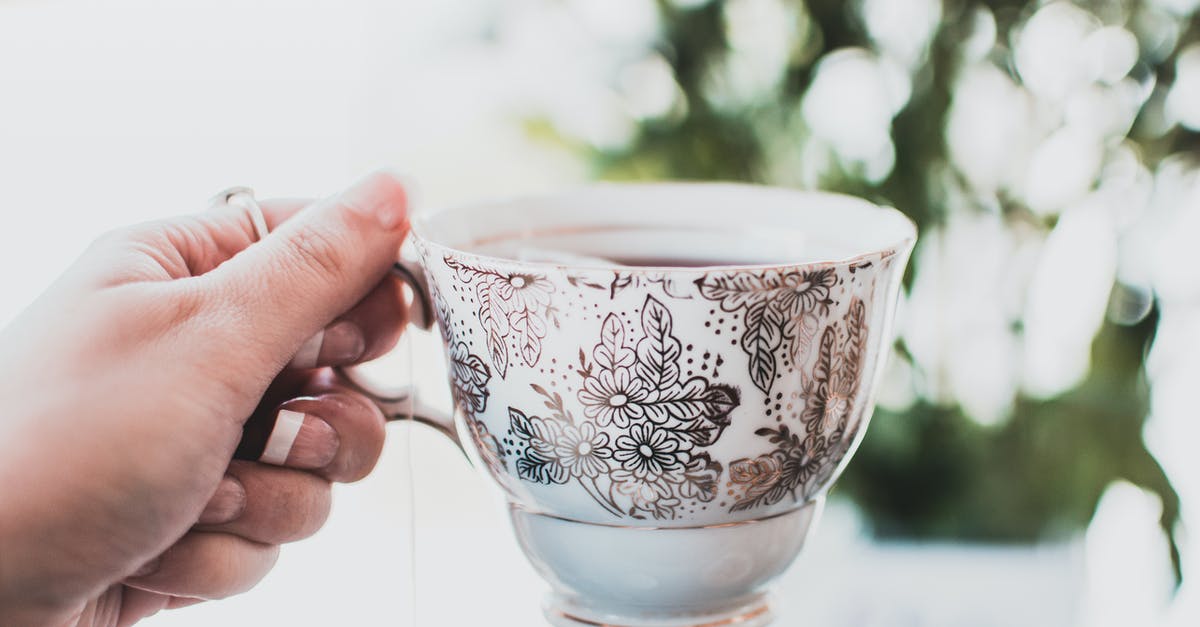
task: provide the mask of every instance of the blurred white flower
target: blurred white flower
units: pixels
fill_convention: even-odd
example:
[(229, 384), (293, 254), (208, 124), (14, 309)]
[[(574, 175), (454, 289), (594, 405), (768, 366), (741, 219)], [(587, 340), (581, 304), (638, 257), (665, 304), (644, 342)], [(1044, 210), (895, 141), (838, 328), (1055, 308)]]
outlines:
[(1084, 87), (1072, 94), (1065, 103), (1064, 115), (1067, 126), (1083, 130), (1101, 138), (1116, 138), (1123, 137), (1127, 134), (1143, 104), (1143, 91), (1139, 85), (1130, 79), (1125, 79), (1112, 86), (1096, 84)]
[(1081, 53), (1086, 65), (1088, 78), (1111, 84), (1121, 80), (1130, 72), (1138, 58), (1138, 41), (1132, 33), (1120, 26), (1107, 26), (1095, 30), (1083, 39)]
[(1200, 0), (1150, 0), (1150, 4), (1155, 5), (1164, 10), (1179, 16), (1185, 16), (1189, 15), (1200, 8)]
[(1169, 92), (1166, 103), (1166, 114), (1169, 121), (1179, 123), (1192, 130), (1200, 130), (1200, 44), (1193, 44), (1179, 54), (1176, 64), (1176, 76), (1175, 81)]
[(913, 68), (925, 57), (929, 43), (938, 26), (942, 13), (941, 0), (861, 0), (859, 12), (867, 31), (880, 53), (892, 59), (902, 66)]
[(997, 29), (994, 15), (987, 6), (978, 6), (973, 10), (971, 33), (962, 41), (962, 55), (964, 60), (970, 63), (974, 63), (983, 60), (993, 49), (996, 43)]
[(501, 73), (517, 83), (508, 90), (514, 100), (510, 105), (518, 115), (526, 116), (532, 111), (545, 115), (560, 132), (600, 148), (625, 146), (635, 131), (635, 120), (626, 111), (622, 97), (613, 87), (624, 59), (606, 51), (614, 46), (626, 49), (637, 44), (634, 49), (645, 49), (656, 28), (654, 11), (630, 11), (626, 30), (620, 29), (619, 16), (609, 14), (593, 0), (576, 0), (569, 4), (539, 0), (525, 0), (504, 13), (496, 25), (494, 53), (500, 55)]
[(1153, 175), (1141, 161), (1136, 144), (1128, 139), (1108, 150), (1106, 162), (1099, 177), (1100, 184), (1095, 192), (1106, 199), (1105, 204), (1115, 219), (1115, 226), (1120, 234), (1124, 234), (1144, 223), (1153, 189)]
[(908, 101), (911, 87), (907, 75), (894, 64), (862, 48), (845, 48), (828, 53), (816, 65), (815, 74), (803, 100), (801, 110), (803, 118), (812, 135), (828, 144), (844, 163), (865, 165), (869, 174), (879, 175), (883, 166), (889, 171), (894, 157), (890, 133), (892, 119)]
[(1022, 168), (1034, 137), (1031, 123), (1033, 102), (1027, 91), (1015, 83), (1003, 72), (990, 63), (979, 63), (971, 66), (960, 75), (953, 90), (953, 99), (948, 113), (945, 139), (952, 161), (976, 190), (983, 194), (992, 194), (1018, 180), (1023, 172)]
[(1088, 69), (1091, 62), (1087, 56), (1086, 39), (1099, 25), (1098, 20), (1089, 12), (1065, 1), (1056, 1), (1044, 5), (1022, 26), (1014, 45), (1014, 59), (1017, 70), (1025, 86), (1038, 97), (1057, 102), (1090, 80)]
[(1022, 369), (1022, 386), (1033, 397), (1051, 397), (1070, 389), (1086, 375), (1090, 364), (1091, 343), (1104, 318), (1116, 271), (1117, 243), (1113, 215), (1104, 205), (1104, 198), (1093, 194), (1082, 199), (1063, 212), (1047, 240), (1030, 283), (1024, 319), (1024, 361)]
[(659, 26), (658, 15), (653, 3), (642, 0), (569, 0), (568, 4), (581, 24), (593, 34), (593, 39), (610, 53), (627, 54), (629, 50), (640, 49), (657, 35)]
[(967, 415), (984, 424), (995, 424), (1007, 416), (1017, 388), (1018, 345), (1012, 329), (1015, 318), (1012, 286), (1025, 283), (1028, 263), (1022, 263), (1027, 249), (997, 214), (978, 212), (953, 214), (944, 228), (923, 236), (915, 262), (921, 269), (911, 290), (905, 317), (899, 327), (914, 361), (924, 376), (922, 394), (940, 402), (959, 402)]
[(1181, 31), (1181, 21), (1169, 11), (1155, 8), (1149, 5), (1143, 5), (1142, 9), (1134, 13), (1129, 25), (1137, 36), (1143, 56), (1151, 63), (1157, 63), (1173, 52), (1177, 45)]
[(1083, 614), (1080, 624), (1092, 627), (1122, 627), (1151, 624), (1171, 598), (1173, 581), (1165, 538), (1157, 523), (1162, 513), (1162, 503), (1158, 496), (1126, 481), (1116, 481), (1108, 486), (1101, 497), (1094, 516), (1086, 531), (1085, 548), (1086, 569), (1082, 602)]
[(1041, 142), (1031, 155), (1025, 178), (1024, 200), (1029, 208), (1037, 213), (1048, 214), (1056, 213), (1068, 204), (1084, 196), (1092, 186), (1099, 172), (1103, 156), (1103, 144), (1097, 134), (1073, 125), (1068, 125), (1052, 133)]
[(707, 98), (720, 108), (735, 108), (760, 101), (779, 85), (786, 71), (799, 17), (796, 8), (779, 0), (732, 0), (725, 5), (723, 14), (728, 51), (720, 63), (713, 67), (705, 92)]
[(624, 67), (618, 77), (618, 89), (630, 114), (639, 119), (657, 118), (665, 115), (682, 103), (683, 97), (682, 91), (675, 79), (671, 68), (665, 59), (657, 53), (653, 53)]
[(1196, 262), (1195, 253), (1200, 226), (1200, 171), (1182, 155), (1161, 161), (1156, 172), (1151, 210), (1158, 227), (1148, 238), (1154, 245), (1149, 249), (1153, 258), (1153, 285), (1160, 299), (1166, 304), (1189, 304), (1193, 306), (1200, 301), (1200, 263)]

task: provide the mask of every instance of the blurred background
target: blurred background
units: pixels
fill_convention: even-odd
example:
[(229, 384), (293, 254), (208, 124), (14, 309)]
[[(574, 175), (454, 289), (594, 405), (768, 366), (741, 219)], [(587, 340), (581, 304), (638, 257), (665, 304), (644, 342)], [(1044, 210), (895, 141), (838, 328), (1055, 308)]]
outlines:
[[(108, 0), (0, 0), (0, 325), (11, 319), (99, 233), (122, 224), (201, 209), (214, 192), (234, 184), (253, 185), (261, 195), (320, 196), (379, 166), (410, 175), (425, 207), (559, 188), (596, 179), (726, 179), (849, 192), (899, 207), (918, 223), (922, 236), (906, 279), (895, 348), (873, 423), (806, 552), (781, 583), (779, 624), (788, 626), (1193, 625), (1200, 623), (1200, 548), (1191, 530), (1200, 518), (1200, 421), (1192, 394), (1200, 377), (1200, 267), (1193, 255), (1200, 224), (1200, 0), (725, 0)], [(393, 426), (384, 460), (372, 478), (340, 490), (330, 525), (310, 541), (290, 547), (260, 590), (241, 598), (155, 617), (150, 624), (535, 625), (542, 587), (512, 541), (500, 499), (451, 447), (426, 429)], [(434, 368), (420, 368), (444, 405), (449, 399)]]

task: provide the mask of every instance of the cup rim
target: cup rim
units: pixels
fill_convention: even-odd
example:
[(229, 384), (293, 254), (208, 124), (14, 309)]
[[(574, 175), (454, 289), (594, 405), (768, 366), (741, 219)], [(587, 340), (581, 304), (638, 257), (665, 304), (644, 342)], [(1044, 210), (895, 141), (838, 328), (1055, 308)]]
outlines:
[[(411, 234), (420, 245), (433, 246), (456, 256), (475, 260), (490, 266), (526, 268), (533, 270), (567, 270), (585, 272), (622, 272), (635, 274), (749, 272), (796, 268), (828, 267), (860, 264), (872, 260), (883, 260), (898, 254), (910, 252), (918, 237), (917, 226), (910, 217), (893, 207), (876, 203), (856, 195), (819, 190), (809, 190), (751, 183), (718, 181), (662, 181), (658, 182), (596, 182), (573, 186), (550, 192), (512, 195), (451, 205), (442, 208), (417, 212), (411, 219)], [(518, 259), (473, 251), (435, 239), (429, 235), (429, 222), (440, 213), (573, 198), (610, 190), (634, 191), (656, 189), (671, 189), (694, 192), (706, 189), (712, 190), (721, 189), (731, 191), (786, 194), (815, 200), (853, 202), (868, 210), (900, 219), (899, 224), (902, 235), (885, 246), (869, 246), (866, 251), (844, 256), (797, 261), (783, 261), (760, 263), (727, 263), (699, 266), (671, 266), (606, 264), (587, 262), (572, 263)], [(525, 231), (497, 235), (496, 239), (556, 231), (549, 229), (544, 231)]]

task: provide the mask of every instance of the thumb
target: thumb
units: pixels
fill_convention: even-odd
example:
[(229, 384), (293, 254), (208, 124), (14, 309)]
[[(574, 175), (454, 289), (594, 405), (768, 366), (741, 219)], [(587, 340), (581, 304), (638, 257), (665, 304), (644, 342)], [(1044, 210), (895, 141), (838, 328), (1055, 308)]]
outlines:
[(388, 272), (409, 229), (405, 189), (395, 177), (376, 172), (339, 194), (303, 209), (260, 242), (249, 247), (205, 275), (222, 296), (222, 303), (234, 309), (229, 317), (239, 337), (254, 339), (246, 344), (265, 351), (264, 357), (283, 365), (307, 339), (363, 298)]

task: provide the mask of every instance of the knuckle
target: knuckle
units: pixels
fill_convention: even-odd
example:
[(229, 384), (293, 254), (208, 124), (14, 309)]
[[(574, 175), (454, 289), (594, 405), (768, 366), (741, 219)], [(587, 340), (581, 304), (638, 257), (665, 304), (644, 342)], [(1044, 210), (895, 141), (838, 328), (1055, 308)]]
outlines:
[(292, 249), (298, 261), (303, 267), (328, 275), (341, 276), (345, 273), (347, 264), (340, 245), (331, 234), (313, 225), (303, 225), (293, 234), (292, 243)]
[(311, 479), (293, 487), (280, 501), (281, 511), (276, 519), (282, 523), (282, 528), (278, 530), (279, 542), (291, 542), (311, 536), (322, 527), (327, 520), (331, 510), (331, 485), (313, 475)]

